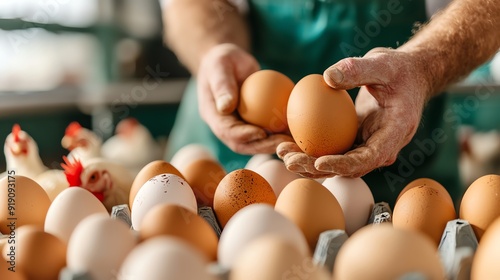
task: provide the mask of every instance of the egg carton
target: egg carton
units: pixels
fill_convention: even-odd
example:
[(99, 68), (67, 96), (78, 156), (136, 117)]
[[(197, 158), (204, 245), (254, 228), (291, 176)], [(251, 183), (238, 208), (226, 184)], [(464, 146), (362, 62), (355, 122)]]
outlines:
[[(457, 219), (448, 222), (444, 231), (438, 248), (441, 259), (445, 269), (448, 280), (469, 280), (472, 261), (472, 258), (477, 248), (478, 242), (470, 224), (465, 220)], [(329, 230), (320, 234), (318, 242), (313, 255), (313, 260), (315, 264), (323, 266), (330, 272), (332, 272), (337, 254), (339, 250), (348, 237), (345, 230)], [(383, 201), (374, 205), (368, 224), (376, 225), (384, 223), (392, 223), (392, 212), (388, 204)], [(221, 229), (218, 223), (213, 209), (209, 207), (200, 207), (197, 213), (202, 217), (212, 226), (218, 237), (220, 237)], [(112, 218), (121, 220), (127, 224), (133, 231), (130, 215), (130, 210), (127, 204), (114, 206), (111, 213)], [(84, 272), (78, 272), (65, 268), (60, 272), (60, 280), (92, 280), (91, 276)], [(215, 276), (217, 280), (228, 280), (230, 271), (216, 263), (211, 263), (208, 268), (210, 273)], [(426, 276), (417, 272), (413, 272), (402, 276), (397, 280), (427, 280)]]

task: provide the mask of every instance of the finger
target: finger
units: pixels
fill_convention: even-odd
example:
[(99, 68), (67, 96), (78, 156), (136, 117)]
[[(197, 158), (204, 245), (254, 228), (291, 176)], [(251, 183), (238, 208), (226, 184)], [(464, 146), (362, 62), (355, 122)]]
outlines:
[(261, 153), (268, 154), (274, 154), (278, 145), (283, 142), (290, 141), (293, 139), (289, 136), (284, 134), (274, 134), (262, 139), (256, 140), (249, 142), (242, 142), (236, 145), (235, 150), (236, 152), (244, 154), (257, 154)]
[(360, 177), (379, 167), (390, 165), (395, 161), (400, 145), (400, 141), (396, 139), (396, 136), (386, 128), (382, 128), (377, 131), (367, 140), (366, 145), (356, 148), (343, 155), (331, 155), (318, 158), (315, 163), (315, 167), (318, 171), (335, 173), (341, 176), (350, 177)]
[(309, 156), (302, 152), (291, 152), (286, 155), (283, 160), (287, 169), (293, 172), (301, 174), (309, 174), (308, 177), (310, 177), (313, 175), (323, 177), (336, 175), (331, 172), (325, 172), (317, 170), (314, 166), (315, 158)]
[(279, 158), (283, 160), (286, 154), (290, 153), (291, 152), (302, 152), (301, 150), (296, 143), (289, 141), (291, 142), (284, 142), (279, 144), (276, 149), (276, 153)]
[(343, 59), (326, 69), (323, 74), (324, 80), (330, 87), (338, 89), (350, 89), (365, 85), (384, 85), (386, 84), (388, 72), (391, 68), (385, 63), (380, 63), (383, 61), (377, 54), (371, 57), (353, 58), (352, 57)]
[(213, 95), (215, 102), (216, 107), (218, 112), (224, 114), (228, 114), (234, 111), (237, 105), (238, 99), (238, 87), (233, 67), (229, 61), (222, 61), (219, 63), (215, 63), (209, 74), (208, 78), (209, 88)]
[(264, 129), (254, 125), (248, 124), (242, 121), (234, 115), (223, 115), (215, 114), (213, 118), (213, 125), (212, 129), (217, 136), (224, 141), (231, 142), (234, 144), (229, 144), (233, 149), (239, 143), (246, 143), (258, 140), (264, 139), (268, 136)]

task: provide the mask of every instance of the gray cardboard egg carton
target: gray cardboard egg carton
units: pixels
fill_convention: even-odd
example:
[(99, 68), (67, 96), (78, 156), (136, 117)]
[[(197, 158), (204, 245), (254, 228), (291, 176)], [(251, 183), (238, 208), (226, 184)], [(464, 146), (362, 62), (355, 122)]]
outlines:
[[(466, 220), (457, 219), (448, 222), (439, 245), (439, 253), (447, 275), (447, 280), (469, 280), (472, 258), (477, 248), (478, 242), (470, 224)], [(319, 238), (313, 257), (314, 262), (319, 265), (324, 266), (328, 271), (332, 272), (337, 254), (339, 250), (348, 237), (344, 230), (329, 230), (322, 233)], [(371, 215), (367, 223), (375, 225), (388, 222), (392, 224), (392, 212), (388, 204), (383, 201), (374, 205)], [(208, 207), (202, 207), (198, 210), (198, 214), (202, 217), (212, 226), (218, 237), (220, 237), (221, 231), (214, 212), (212, 208)], [(132, 229), (129, 206), (125, 204), (113, 207), (111, 217), (115, 219), (122, 220)], [(60, 275), (60, 280), (92, 280), (91, 276), (83, 272), (75, 272), (65, 268)], [(228, 280), (230, 271), (220, 266), (216, 263), (212, 263), (208, 268), (211, 274), (215, 276), (219, 280)], [(427, 280), (426, 276), (417, 272), (413, 272), (402, 276), (399, 280)]]

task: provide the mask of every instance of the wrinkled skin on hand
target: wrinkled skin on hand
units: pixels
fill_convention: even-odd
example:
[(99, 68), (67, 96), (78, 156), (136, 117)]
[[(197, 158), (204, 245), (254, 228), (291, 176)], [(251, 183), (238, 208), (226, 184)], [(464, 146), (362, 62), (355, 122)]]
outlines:
[(289, 170), (311, 178), (331, 177), (336, 175), (350, 177), (360, 177), (377, 168), (390, 165), (394, 163), (400, 150), (410, 142), (419, 125), (424, 107), (430, 93), (429, 77), (422, 62), (412, 54), (397, 50), (381, 48), (376, 48), (367, 53), (363, 58), (346, 58), (328, 68), (323, 75), (326, 83), (333, 88), (340, 89), (349, 89), (360, 87), (355, 103), (359, 121), (358, 135), (354, 147), (344, 155), (327, 155), (317, 158), (311, 157), (302, 152), (294, 142), (285, 142), (280, 144), (277, 149), (277, 154), (285, 163)]
[(251, 74), (260, 69), (258, 62), (248, 52), (233, 44), (221, 44), (210, 49), (203, 57), (196, 75), (198, 80), (198, 95), (199, 111), (202, 118), (209, 126), (216, 136), (233, 151), (241, 154), (274, 153), (278, 144), (284, 141), (293, 141), (289, 135), (279, 134), (269, 134), (263, 129), (257, 126), (249, 124), (240, 119), (235, 111), (238, 103), (239, 89), (244, 80)]

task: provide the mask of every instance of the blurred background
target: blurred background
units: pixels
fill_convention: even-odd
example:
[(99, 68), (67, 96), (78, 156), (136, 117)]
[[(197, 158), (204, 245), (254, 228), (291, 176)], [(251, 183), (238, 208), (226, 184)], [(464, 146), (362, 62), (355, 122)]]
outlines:
[[(179, 63), (173, 53), (164, 46), (162, 39), (162, 24), (159, 0), (9, 0), (0, 2), (0, 81), (0, 136), (3, 140), (10, 132), (14, 123), (19, 123), (38, 143), (41, 157), (48, 166), (61, 161), (61, 155), (66, 153), (60, 143), (67, 125), (72, 121), (79, 121), (84, 127), (91, 128), (105, 139), (111, 136), (118, 121), (127, 117), (134, 117), (149, 128), (154, 137), (168, 137), (184, 87), (189, 74)], [(0, 153), (0, 170), (6, 170), (3, 149)]]
[[(128, 117), (135, 117), (149, 129), (155, 138), (167, 140), (189, 73), (180, 65), (175, 56), (162, 42), (162, 22), (159, 0), (2, 0), (0, 6), (0, 137), (4, 139), (10, 132), (14, 123), (18, 123), (37, 141), (41, 156), (47, 166), (56, 168), (65, 152), (60, 143), (66, 127), (71, 121), (78, 121), (85, 127), (90, 128), (104, 139), (112, 136), (117, 122)], [(463, 166), (480, 166), (480, 172), (500, 173), (500, 58), (498, 54), (493, 60), (480, 67), (460, 83), (451, 87), (449, 105), (458, 124), (457, 135), (464, 143), (462, 151)], [(0, 153), (0, 172), (6, 169), (3, 149)], [(464, 113), (459, 111), (457, 105), (467, 109)], [(477, 174), (463, 174), (467, 176), (478, 178)]]

